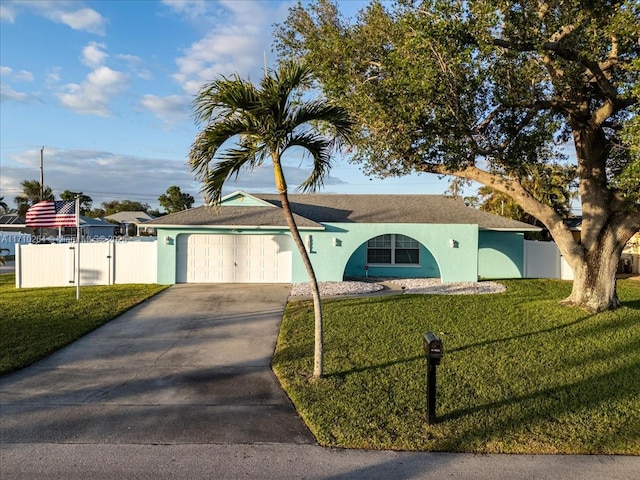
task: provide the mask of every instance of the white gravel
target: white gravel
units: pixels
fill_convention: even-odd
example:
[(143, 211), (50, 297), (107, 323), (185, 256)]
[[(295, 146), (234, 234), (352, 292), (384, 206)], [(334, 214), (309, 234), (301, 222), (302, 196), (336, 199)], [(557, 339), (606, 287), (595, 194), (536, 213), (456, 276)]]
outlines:
[(496, 282), (491, 281), (475, 282), (465, 282), (441, 283), (440, 279), (436, 278), (425, 278), (423, 279), (412, 279), (392, 280), (390, 282), (405, 288), (404, 293), (415, 294), (445, 294), (449, 295), (460, 294), (479, 294), (500, 293), (506, 290), (505, 286)]
[[(319, 282), (320, 292), (321, 296), (350, 295), (356, 295), (376, 292), (382, 290), (384, 286), (376, 283), (349, 281), (344, 281), (342, 282)], [(300, 284), (294, 284), (291, 290), (290, 296), (311, 296), (311, 291), (308, 283), (302, 283)]]
[[(439, 278), (420, 278), (418, 279), (380, 279), (375, 282), (359, 282), (355, 281), (333, 282), (319, 282), (320, 292), (322, 296), (355, 295), (373, 293), (384, 289), (386, 284), (387, 288), (408, 294), (476, 294), (499, 293), (506, 290), (505, 286), (496, 282), (489, 281), (477, 282), (459, 282), (442, 284)], [(290, 296), (310, 296), (311, 294), (308, 283), (293, 284)]]

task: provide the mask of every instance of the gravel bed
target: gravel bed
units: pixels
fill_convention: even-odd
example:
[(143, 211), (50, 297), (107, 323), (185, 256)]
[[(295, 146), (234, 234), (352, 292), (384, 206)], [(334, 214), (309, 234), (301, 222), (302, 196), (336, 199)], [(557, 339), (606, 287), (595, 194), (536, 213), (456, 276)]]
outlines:
[(442, 284), (439, 278), (427, 278), (423, 279), (395, 279), (390, 282), (405, 287), (404, 293), (413, 294), (445, 294), (449, 295), (456, 294), (481, 294), (500, 293), (506, 290), (505, 286), (496, 282), (491, 281), (475, 282), (456, 282)]
[[(373, 293), (384, 289), (383, 282), (393, 289), (402, 290), (404, 294), (478, 294), (499, 293), (505, 291), (506, 287), (496, 282), (487, 281), (481, 282), (461, 282), (442, 284), (439, 278), (421, 278), (419, 279), (379, 279), (377, 283), (371, 282), (346, 281), (342, 282), (319, 282), (320, 292), (322, 296), (355, 295)], [(311, 294), (308, 283), (293, 284), (290, 296), (310, 296)]]
[[(319, 282), (320, 294), (324, 296), (347, 295), (356, 295), (376, 292), (384, 289), (384, 286), (376, 283), (349, 281), (344, 281), (342, 282)], [(290, 296), (311, 296), (311, 291), (308, 282), (306, 283), (294, 284), (291, 290)]]

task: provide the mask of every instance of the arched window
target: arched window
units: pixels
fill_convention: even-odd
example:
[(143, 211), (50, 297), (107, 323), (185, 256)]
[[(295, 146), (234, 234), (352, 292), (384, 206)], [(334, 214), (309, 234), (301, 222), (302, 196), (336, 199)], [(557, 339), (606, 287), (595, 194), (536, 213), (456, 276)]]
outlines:
[(380, 265), (392, 265), (396, 264), (411, 265), (420, 265), (419, 242), (414, 239), (404, 235), (396, 234), (385, 234), (370, 239), (367, 243), (367, 264)]

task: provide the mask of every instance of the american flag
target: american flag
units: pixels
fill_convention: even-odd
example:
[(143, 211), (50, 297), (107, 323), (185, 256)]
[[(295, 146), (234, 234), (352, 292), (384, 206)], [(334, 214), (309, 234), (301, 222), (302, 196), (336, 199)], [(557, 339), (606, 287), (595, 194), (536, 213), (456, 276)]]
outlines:
[(76, 227), (75, 201), (42, 201), (30, 207), (26, 214), (26, 227), (43, 227), (48, 228), (69, 226)]

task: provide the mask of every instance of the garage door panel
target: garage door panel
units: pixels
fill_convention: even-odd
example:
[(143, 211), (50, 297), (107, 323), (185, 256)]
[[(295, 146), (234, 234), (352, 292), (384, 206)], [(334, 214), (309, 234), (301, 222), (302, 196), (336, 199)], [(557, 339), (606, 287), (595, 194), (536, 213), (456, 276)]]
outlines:
[(291, 242), (289, 237), (284, 235), (228, 235), (190, 234), (178, 236), (177, 282), (185, 283), (289, 283), (291, 279)]

